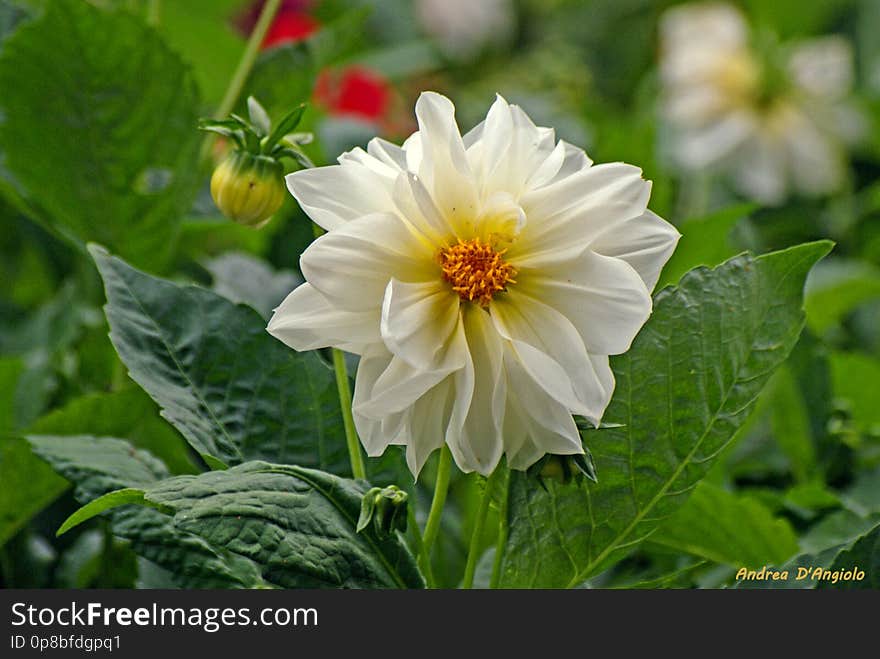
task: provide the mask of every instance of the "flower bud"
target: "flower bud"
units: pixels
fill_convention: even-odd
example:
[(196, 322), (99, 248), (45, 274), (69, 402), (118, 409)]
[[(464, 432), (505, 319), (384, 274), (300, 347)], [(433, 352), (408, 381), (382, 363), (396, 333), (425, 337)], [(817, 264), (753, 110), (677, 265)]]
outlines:
[(407, 524), (407, 493), (393, 484), (383, 488), (374, 487), (367, 491), (363, 497), (360, 516), (357, 525), (357, 532), (360, 533), (372, 522), (376, 534), (381, 537), (391, 535), (394, 530), (405, 531)]
[(529, 475), (536, 477), (541, 485), (546, 489), (545, 483), (546, 479), (554, 480), (561, 484), (567, 484), (573, 481), (580, 482), (585, 477), (597, 483), (596, 473), (591, 456), (588, 452), (584, 454), (563, 455), (548, 454), (528, 469)]
[(259, 227), (273, 215), (281, 206), (286, 195), (282, 166), (278, 160), (269, 156), (257, 155), (238, 149), (233, 149), (215, 170), (212, 176), (210, 186), (212, 196), (217, 207), (228, 217), (241, 224), (252, 227)]

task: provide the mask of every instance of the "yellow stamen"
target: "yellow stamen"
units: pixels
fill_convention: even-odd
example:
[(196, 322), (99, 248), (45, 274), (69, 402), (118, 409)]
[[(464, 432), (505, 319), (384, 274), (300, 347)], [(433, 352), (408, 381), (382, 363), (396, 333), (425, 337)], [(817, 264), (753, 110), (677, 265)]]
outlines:
[(491, 244), (482, 242), (480, 238), (474, 238), (466, 241), (459, 239), (457, 243), (440, 251), (439, 258), (443, 277), (459, 295), (463, 300), (476, 301), (482, 306), (488, 306), (495, 293), (505, 290), (508, 284), (515, 284), (516, 269), (502, 258), (507, 249), (496, 251)]

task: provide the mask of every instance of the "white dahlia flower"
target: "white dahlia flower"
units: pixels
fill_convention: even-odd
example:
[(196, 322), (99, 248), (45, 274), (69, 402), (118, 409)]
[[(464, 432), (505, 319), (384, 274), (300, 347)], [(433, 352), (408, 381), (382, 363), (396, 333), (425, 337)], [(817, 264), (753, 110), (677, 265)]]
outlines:
[(461, 470), (491, 474), (504, 452), (512, 469), (526, 469), (546, 453), (577, 454), (585, 452), (572, 413), (599, 422), (615, 388), (607, 356), (625, 352), (652, 310), (650, 293), (679, 236), (674, 227), (646, 209), (651, 189), (638, 168), (620, 163), (594, 165), (583, 151), (555, 138), (552, 129), (536, 127), (521, 109), (498, 97), (485, 120), (462, 138), (455, 121), (453, 103), (437, 93), (423, 93), (415, 106), (419, 129), (400, 148), (378, 138), (341, 156), (337, 165), (295, 172), (287, 177), (288, 187), (310, 217), (327, 231), (302, 254), (301, 269), (308, 282), (295, 289), (276, 310), (267, 331), (298, 351), (333, 346), (361, 355), (352, 405), (357, 428), (368, 455), (380, 455), (389, 444), (405, 444), (409, 467), (416, 476), (430, 453), (446, 443)]
[(685, 170), (696, 171), (711, 167), (729, 174), (741, 192), (766, 204), (781, 203), (791, 191), (812, 197), (832, 192), (841, 184), (845, 174), (845, 146), (863, 134), (863, 118), (846, 100), (852, 85), (852, 54), (848, 42), (840, 37), (828, 37), (806, 41), (790, 47), (780, 47), (765, 35), (751, 34), (740, 10), (726, 4), (707, 3), (680, 6), (666, 12), (661, 21), (661, 74), (664, 90), (664, 115), (671, 129), (671, 154)]

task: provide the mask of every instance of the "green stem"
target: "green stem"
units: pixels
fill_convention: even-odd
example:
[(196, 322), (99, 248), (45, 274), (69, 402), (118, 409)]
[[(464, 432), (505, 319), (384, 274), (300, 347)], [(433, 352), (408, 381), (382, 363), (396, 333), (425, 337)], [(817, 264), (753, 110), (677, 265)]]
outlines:
[(147, 18), (146, 18), (148, 25), (156, 27), (160, 24), (161, 8), (161, 0), (148, 0), (147, 9)]
[(501, 567), (508, 534), (507, 513), (509, 486), (504, 488), (501, 499), (499, 514), (499, 529), (495, 553), (491, 578), (489, 588), (493, 589), (497, 588), (500, 580)]
[[(258, 55), (260, 47), (279, 8), (281, 0), (266, 0), (262, 10), (250, 36), (237, 68), (230, 81), (224, 96), (214, 116), (215, 119), (223, 119), (231, 113), (237, 102)], [(200, 162), (204, 162), (209, 154), (214, 138), (214, 133), (208, 133), (204, 139), (201, 150)]]
[(365, 468), (352, 413), (352, 398), (344, 355), (340, 349), (332, 348), (332, 354), (338, 392), (352, 472), (355, 479), (366, 479)]
[(430, 561), (424, 562), (424, 547), (423, 538), (416, 518), (414, 501), (411, 501), (407, 508), (409, 529), (412, 535), (413, 543), (415, 552), (419, 559), (419, 564), (425, 577), (427, 585), (431, 589), (434, 585), (434, 578)]
[(496, 484), (503, 472), (500, 465), (489, 477), (477, 512), (471, 537), (465, 572), (462, 584), (463, 590), (472, 588), (486, 519)]
[(444, 443), (440, 454), (433, 498), (423, 537), (423, 548), (422, 561), (426, 566), (430, 561), (431, 551), (439, 531), (442, 514), (448, 490), (452, 464), (452, 457), (450, 449)]

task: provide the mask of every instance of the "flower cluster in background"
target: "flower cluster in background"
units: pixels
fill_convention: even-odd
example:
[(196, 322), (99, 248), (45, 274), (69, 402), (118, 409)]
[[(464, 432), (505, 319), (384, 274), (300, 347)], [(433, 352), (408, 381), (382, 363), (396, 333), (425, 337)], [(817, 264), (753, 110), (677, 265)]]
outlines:
[(669, 147), (678, 164), (690, 173), (709, 168), (729, 176), (743, 195), (767, 204), (780, 204), (791, 194), (821, 196), (838, 190), (847, 176), (848, 160), (847, 147), (864, 134), (864, 120), (851, 102), (854, 68), (852, 49), (844, 38), (832, 36), (781, 44), (774, 33), (751, 28), (742, 13), (731, 4), (708, 3), (682, 6), (669, 10), (660, 23), (660, 70), (663, 86), (663, 114), (671, 130)]

